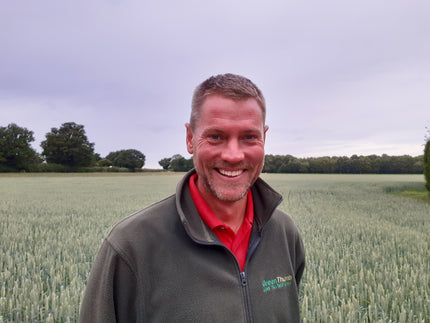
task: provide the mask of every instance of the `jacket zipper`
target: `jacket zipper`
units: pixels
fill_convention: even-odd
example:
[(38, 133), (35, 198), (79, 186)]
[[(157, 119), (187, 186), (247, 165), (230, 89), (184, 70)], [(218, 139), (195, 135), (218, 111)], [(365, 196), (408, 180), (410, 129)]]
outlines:
[[(245, 271), (241, 271), (240, 274), (242, 289), (244, 297), (245, 308), (246, 318), (246, 322), (253, 322), (252, 318), (251, 307), (249, 302), (249, 298), (247, 286), (247, 277)], [(251, 234), (251, 240), (249, 244), (248, 250), (246, 258), (247, 263), (255, 251), (261, 239), (261, 232), (256, 232), (256, 235), (253, 231)]]
[[(241, 271), (239, 264), (234, 254), (224, 245), (220, 241), (219, 243), (213, 242), (209, 243), (205, 241), (201, 241), (193, 238), (193, 240), (200, 244), (209, 245), (214, 245), (223, 247), (235, 260), (240, 272), (240, 278), (244, 300), (245, 308), (245, 318), (247, 323), (251, 323), (253, 322), (250, 303), (249, 299), (249, 295), (247, 287), (247, 277), (245, 271)], [(246, 263), (249, 260), (255, 251), (261, 239), (261, 232), (256, 232), (256, 235), (253, 231), (251, 234), (251, 240), (249, 244), (248, 251), (246, 257)]]
[(252, 323), (252, 317), (250, 309), (248, 292), (247, 287), (247, 278), (245, 272), (241, 271), (240, 274), (242, 289), (244, 297), (245, 309), (246, 318), (246, 322)]

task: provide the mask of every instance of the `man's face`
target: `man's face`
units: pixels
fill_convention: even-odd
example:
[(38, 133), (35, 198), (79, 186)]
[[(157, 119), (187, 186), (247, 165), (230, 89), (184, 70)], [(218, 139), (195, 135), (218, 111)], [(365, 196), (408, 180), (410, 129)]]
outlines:
[(193, 155), (194, 165), (198, 174), (197, 187), (206, 201), (220, 200), (230, 202), (235, 202), (245, 197), (248, 191), (260, 174), (264, 163), (264, 152), (265, 134), (268, 129), (263, 123), (262, 110), (255, 99), (248, 99), (236, 101), (217, 95), (210, 95), (204, 101), (200, 111), (200, 116), (196, 123), (194, 132), (187, 123), (187, 151)]

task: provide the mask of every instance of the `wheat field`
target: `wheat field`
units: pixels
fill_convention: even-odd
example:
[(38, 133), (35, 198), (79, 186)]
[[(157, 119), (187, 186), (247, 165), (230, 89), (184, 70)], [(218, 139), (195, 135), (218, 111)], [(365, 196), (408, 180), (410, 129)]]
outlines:
[[(385, 193), (387, 188), (424, 186), (423, 175), (310, 175), (262, 174), (264, 178), (285, 197), (280, 207), (292, 216), (302, 235), (307, 253), (307, 265), (301, 286), (300, 297), (302, 322), (430, 322), (430, 204)], [(114, 224), (124, 217), (173, 193), (177, 183), (183, 174), (143, 173), (137, 174), (56, 174), (52, 175), (28, 174), (0, 175), (0, 322), (73, 322), (77, 320), (87, 278), (95, 255), (103, 239)]]

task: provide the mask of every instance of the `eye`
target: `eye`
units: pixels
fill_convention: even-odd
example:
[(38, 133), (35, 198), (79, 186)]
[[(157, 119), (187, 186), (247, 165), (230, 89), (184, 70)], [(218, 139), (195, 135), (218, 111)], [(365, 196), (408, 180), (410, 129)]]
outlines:
[(215, 143), (220, 142), (222, 140), (222, 136), (218, 134), (212, 134), (207, 136), (208, 140), (209, 141)]
[(242, 138), (244, 138), (244, 140), (249, 141), (257, 140), (258, 138), (258, 136), (256, 135), (248, 134), (250, 135), (246, 135)]

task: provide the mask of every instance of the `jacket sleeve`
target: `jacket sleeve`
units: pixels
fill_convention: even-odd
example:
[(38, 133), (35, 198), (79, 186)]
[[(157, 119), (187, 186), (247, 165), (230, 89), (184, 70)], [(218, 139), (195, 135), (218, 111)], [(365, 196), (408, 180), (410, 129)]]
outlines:
[(90, 322), (102, 322), (106, 323), (111, 322), (134, 322), (138, 321), (138, 317), (136, 303), (136, 281), (135, 274), (131, 268), (130, 264), (112, 247), (108, 240), (105, 240), (95, 260), (87, 285), (84, 297), (81, 306), (79, 322), (85, 323)]

